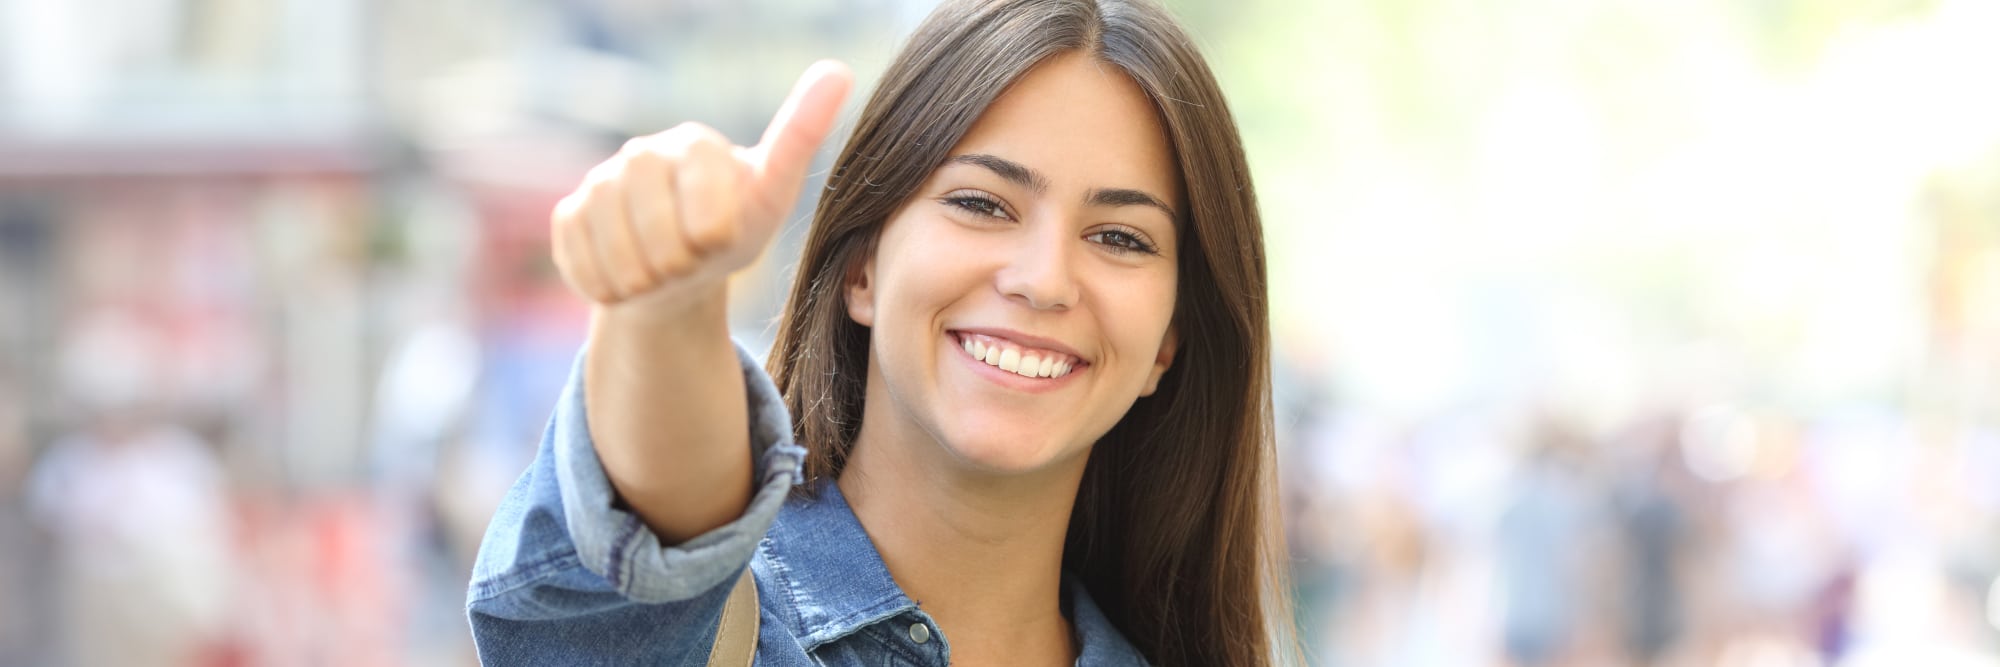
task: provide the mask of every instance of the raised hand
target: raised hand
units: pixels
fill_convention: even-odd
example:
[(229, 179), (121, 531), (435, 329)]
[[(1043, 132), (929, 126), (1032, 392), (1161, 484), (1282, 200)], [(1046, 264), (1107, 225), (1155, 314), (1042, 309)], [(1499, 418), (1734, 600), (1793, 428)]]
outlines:
[(555, 262), (569, 285), (594, 303), (584, 371), (584, 398), (591, 441), (616, 492), (666, 544), (675, 544), (740, 517), (753, 492), (745, 377), (728, 334), (726, 278), (761, 254), (794, 204), (814, 153), (827, 135), (853, 77), (844, 65), (823, 61), (808, 68), (755, 147), (736, 148), (709, 127), (689, 123), (629, 142), (618, 154), (592, 169), (583, 183), (557, 206), (552, 218)]
[(721, 292), (728, 275), (752, 263), (768, 245), (798, 196), (814, 153), (825, 139), (852, 84), (852, 73), (841, 63), (820, 60), (805, 71), (755, 147), (736, 147), (711, 127), (686, 122), (666, 131), (629, 140), (617, 154), (592, 169), (577, 189), (558, 203), (552, 215), (553, 259), (567, 285), (599, 305), (671, 310)]

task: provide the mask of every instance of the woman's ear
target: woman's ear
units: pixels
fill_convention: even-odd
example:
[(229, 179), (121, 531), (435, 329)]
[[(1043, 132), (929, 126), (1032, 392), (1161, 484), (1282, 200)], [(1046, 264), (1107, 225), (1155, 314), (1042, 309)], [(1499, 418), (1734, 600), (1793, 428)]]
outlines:
[(1178, 344), (1177, 330), (1174, 326), (1170, 326), (1163, 339), (1152, 370), (1147, 379), (1146, 385), (1139, 396), (1152, 396), (1157, 390), (1158, 384), (1165, 373), (1171, 368), (1177, 352)]
[(844, 294), (846, 309), (851, 320), (864, 327), (872, 327), (875, 311), (873, 286), (874, 254), (870, 253), (857, 267), (848, 271), (844, 281)]

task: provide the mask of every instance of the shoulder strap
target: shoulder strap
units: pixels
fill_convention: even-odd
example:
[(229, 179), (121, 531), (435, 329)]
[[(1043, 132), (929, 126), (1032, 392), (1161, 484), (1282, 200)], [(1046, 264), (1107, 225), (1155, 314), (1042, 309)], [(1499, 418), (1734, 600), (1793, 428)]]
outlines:
[(708, 660), (708, 667), (749, 667), (753, 664), (759, 628), (760, 615), (757, 589), (752, 572), (747, 567), (739, 577), (728, 598), (719, 622), (717, 637)]

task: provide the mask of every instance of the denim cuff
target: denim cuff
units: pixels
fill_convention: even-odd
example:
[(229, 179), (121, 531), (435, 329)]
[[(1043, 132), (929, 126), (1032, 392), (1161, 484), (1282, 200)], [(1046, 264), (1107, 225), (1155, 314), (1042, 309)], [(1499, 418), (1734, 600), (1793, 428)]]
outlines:
[(583, 391), (583, 353), (579, 355), (557, 408), (556, 422), (565, 425), (553, 451), (566, 524), (582, 566), (604, 578), (625, 597), (638, 603), (664, 603), (691, 599), (733, 579), (744, 568), (772, 524), (791, 487), (800, 483), (805, 450), (794, 443), (789, 417), (776, 386), (755, 359), (737, 343), (736, 352), (746, 384), (755, 493), (742, 517), (676, 545), (667, 545), (633, 513), (616, 507), (616, 497), (588, 432)]

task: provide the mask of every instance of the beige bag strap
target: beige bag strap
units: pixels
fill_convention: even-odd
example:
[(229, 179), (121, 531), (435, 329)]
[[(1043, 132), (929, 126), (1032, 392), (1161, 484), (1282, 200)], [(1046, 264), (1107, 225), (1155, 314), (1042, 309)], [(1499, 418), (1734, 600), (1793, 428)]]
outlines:
[(759, 630), (760, 615), (757, 589), (751, 572), (747, 567), (739, 577), (726, 602), (720, 620), (716, 639), (707, 664), (711, 667), (752, 667)]

